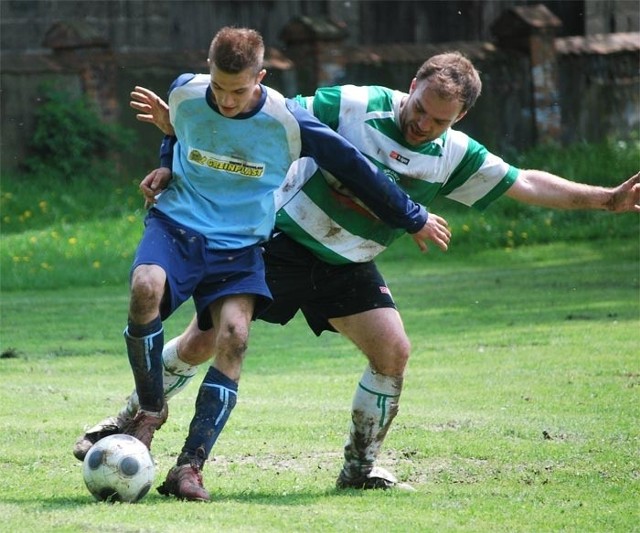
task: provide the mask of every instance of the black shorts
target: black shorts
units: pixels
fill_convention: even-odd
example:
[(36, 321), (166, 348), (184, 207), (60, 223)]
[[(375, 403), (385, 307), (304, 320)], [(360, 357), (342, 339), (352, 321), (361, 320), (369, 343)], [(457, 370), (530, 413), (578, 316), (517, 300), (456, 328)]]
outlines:
[(294, 317), (298, 310), (301, 310), (314, 333), (319, 336), (324, 330), (335, 331), (327, 319), (343, 317), (378, 308), (396, 308), (390, 292), (382, 276), (373, 262), (332, 265), (320, 260), (306, 248), (298, 244), (283, 233), (279, 233), (264, 245), (265, 250), (264, 257), (266, 269), (266, 279), (274, 301), (258, 318), (273, 323), (285, 324)]

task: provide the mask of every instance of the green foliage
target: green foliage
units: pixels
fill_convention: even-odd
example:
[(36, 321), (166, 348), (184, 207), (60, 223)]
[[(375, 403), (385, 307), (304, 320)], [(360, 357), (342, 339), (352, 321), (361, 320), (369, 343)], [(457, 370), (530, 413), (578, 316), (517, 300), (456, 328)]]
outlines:
[[(78, 285), (99, 286), (104, 284), (126, 282), (132, 256), (142, 231), (143, 207), (138, 185), (141, 176), (115, 175), (91, 171), (77, 175), (65, 181), (52, 179), (49, 173), (20, 177), (4, 177), (0, 194), (2, 249), (0, 257), (0, 289), (4, 291), (35, 287), (44, 289)], [(437, 201), (430, 209), (449, 220), (453, 235), (449, 253), (472, 253), (480, 250), (503, 249), (510, 251), (535, 244), (573, 241), (600, 241), (604, 239), (626, 239), (637, 242), (639, 237), (638, 215), (588, 211), (557, 211), (520, 204), (507, 198), (501, 198), (482, 214), (445, 199)], [(639, 169), (640, 148), (638, 143), (607, 143), (597, 145), (578, 145), (566, 148), (538, 148), (522, 156), (516, 163), (523, 168), (541, 168), (577, 181), (613, 186), (635, 173)], [(384, 254), (399, 260), (416, 252), (395, 244)], [(441, 254), (432, 246), (431, 258), (435, 259)]]
[(596, 144), (578, 143), (568, 146), (538, 146), (529, 150), (518, 156), (515, 165), (521, 168), (529, 168), (545, 170), (582, 183), (605, 186), (616, 186), (625, 176), (630, 177), (640, 170), (640, 140), (619, 141), (610, 139), (604, 142)]
[(128, 149), (134, 140), (133, 133), (115, 124), (108, 124), (102, 121), (89, 101), (85, 98), (73, 98), (69, 93), (56, 89), (50, 85), (41, 86), (42, 102), (35, 111), (36, 126), (30, 146), (31, 155), (26, 162), (27, 171), (36, 174), (45, 175), (54, 180), (70, 181), (73, 177), (82, 176), (86, 179), (92, 179), (92, 169), (99, 168), (103, 171), (107, 169), (111, 157)]

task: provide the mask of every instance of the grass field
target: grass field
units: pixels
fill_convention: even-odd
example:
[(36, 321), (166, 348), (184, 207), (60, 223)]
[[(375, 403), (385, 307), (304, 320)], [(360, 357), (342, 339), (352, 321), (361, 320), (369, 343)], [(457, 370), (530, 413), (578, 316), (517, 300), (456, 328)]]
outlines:
[[(81, 465), (71, 454), (71, 446), (85, 426), (113, 413), (133, 386), (122, 337), (127, 303), (125, 284), (45, 290), (13, 290), (2, 294), (0, 386), (0, 514), (2, 531), (150, 531), (318, 532), (367, 531), (402, 532), (439, 531), (640, 531), (640, 360), (639, 241), (634, 239), (551, 244), (470, 252), (454, 248), (446, 255), (432, 249), (429, 258), (417, 255), (406, 239), (379, 261), (404, 318), (413, 346), (400, 412), (382, 451), (381, 463), (417, 489), (416, 493), (336, 492), (333, 486), (339, 469), (353, 392), (365, 359), (338, 335), (313, 336), (299, 317), (286, 328), (255, 322), (238, 404), (205, 469), (205, 484), (214, 498), (210, 504), (179, 502), (152, 492), (138, 505), (95, 503), (82, 484)], [(173, 463), (186, 435), (197, 387), (193, 385), (172, 401), (170, 420), (157, 435), (152, 448), (159, 472), (156, 487)], [(180, 331), (193, 312), (189, 303), (166, 323), (167, 339)]]

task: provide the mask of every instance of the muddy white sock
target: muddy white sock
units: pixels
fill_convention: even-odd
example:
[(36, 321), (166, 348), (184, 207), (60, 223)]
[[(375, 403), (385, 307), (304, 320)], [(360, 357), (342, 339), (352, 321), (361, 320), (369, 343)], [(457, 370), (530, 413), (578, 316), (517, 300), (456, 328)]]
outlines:
[(362, 376), (355, 393), (352, 404), (352, 419), (349, 436), (344, 449), (345, 464), (343, 468), (349, 477), (354, 477), (368, 474), (373, 467), (389, 428), (398, 411), (398, 406), (404, 378), (383, 375), (375, 372), (368, 366)]

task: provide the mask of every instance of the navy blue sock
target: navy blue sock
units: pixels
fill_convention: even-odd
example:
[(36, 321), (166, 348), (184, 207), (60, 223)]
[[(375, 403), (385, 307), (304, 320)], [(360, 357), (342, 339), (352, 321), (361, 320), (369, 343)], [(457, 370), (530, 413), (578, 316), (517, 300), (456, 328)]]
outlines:
[(134, 376), (135, 385), (141, 408), (148, 411), (157, 412), (161, 411), (164, 404), (162, 354), (164, 341), (162, 323), (159, 316), (150, 323), (143, 325), (135, 324), (130, 321), (124, 333), (130, 365)]
[(213, 367), (210, 367), (200, 387), (196, 402), (195, 414), (191, 422), (188, 436), (183, 447), (181, 456), (178, 461), (179, 464), (196, 458), (200, 467), (208, 457), (212, 448), (236, 403), (238, 384)]

